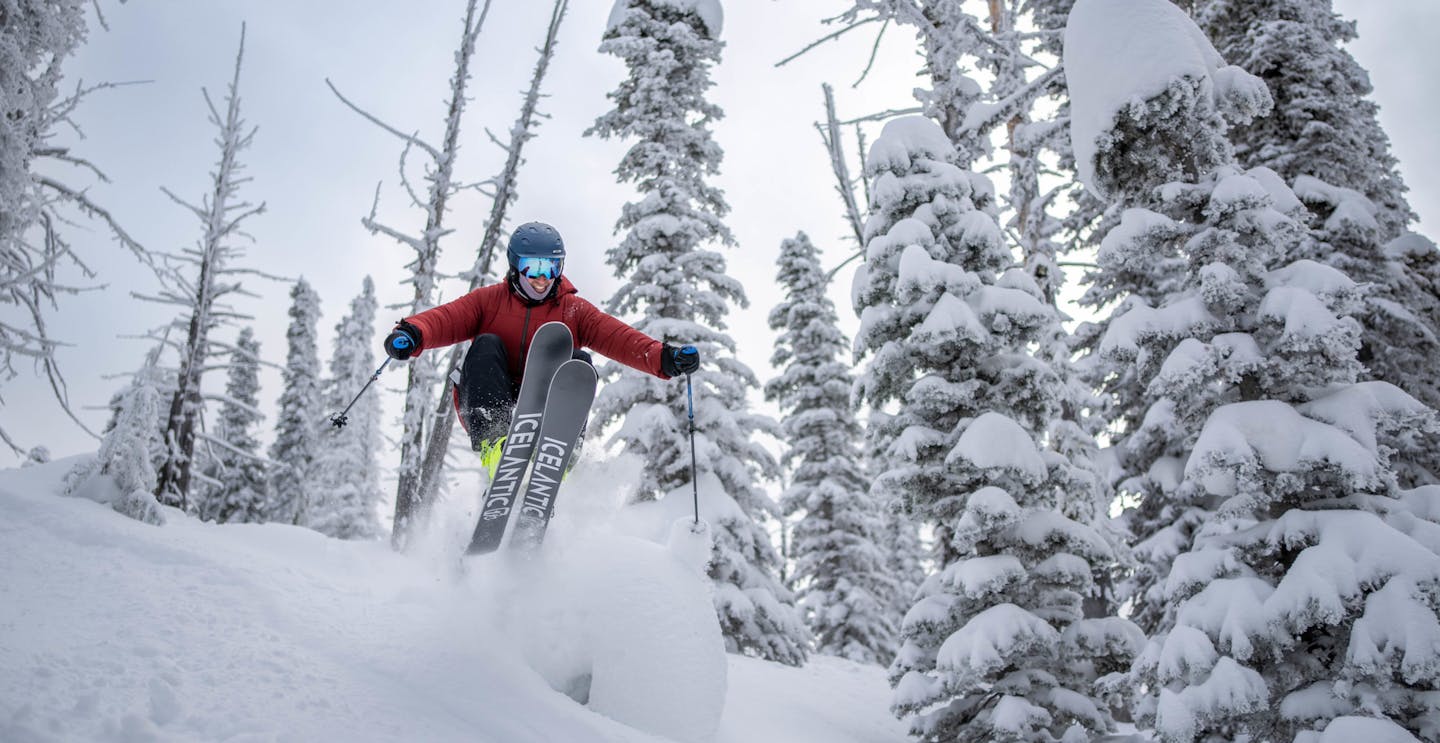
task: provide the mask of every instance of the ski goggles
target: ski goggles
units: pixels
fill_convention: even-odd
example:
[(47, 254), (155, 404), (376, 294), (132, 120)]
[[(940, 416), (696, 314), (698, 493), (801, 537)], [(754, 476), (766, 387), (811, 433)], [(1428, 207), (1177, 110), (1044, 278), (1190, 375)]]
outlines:
[(561, 274), (564, 262), (563, 258), (537, 257), (520, 257), (517, 262), (516, 267), (519, 274), (527, 278), (545, 278), (551, 280), (557, 279)]

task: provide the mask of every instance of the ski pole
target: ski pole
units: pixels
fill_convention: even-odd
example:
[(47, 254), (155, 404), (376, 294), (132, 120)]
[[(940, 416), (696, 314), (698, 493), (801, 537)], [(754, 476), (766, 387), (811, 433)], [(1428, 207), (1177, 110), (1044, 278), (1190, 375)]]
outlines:
[(352, 400), (341, 413), (331, 416), (330, 420), (333, 426), (338, 429), (342, 429), (348, 422), (347, 414), (365, 392), (381, 375), (383, 371), (391, 360), (388, 356), (378, 369), (373, 374), (367, 382)]
[(698, 484), (695, 445), (695, 434), (693, 388), (691, 381), (691, 375), (686, 373), (688, 410), (690, 449), (692, 464), (692, 480), (694, 511), (694, 521), (697, 526), (699, 522), (698, 513)]

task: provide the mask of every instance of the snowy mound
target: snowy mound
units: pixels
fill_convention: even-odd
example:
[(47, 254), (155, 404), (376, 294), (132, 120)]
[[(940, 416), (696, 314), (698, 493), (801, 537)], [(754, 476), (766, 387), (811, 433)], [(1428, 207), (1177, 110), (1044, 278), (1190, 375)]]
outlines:
[[(502, 623), (506, 635), (517, 639), (528, 662), (554, 687), (603, 715), (638, 729), (678, 741), (712, 741), (719, 727), (726, 692), (726, 655), (707, 577), (668, 548), (642, 539), (603, 533), (551, 554), (543, 564), (533, 566), (532, 582), (502, 600), (514, 602), (514, 609)], [(683, 536), (673, 546), (683, 555), (692, 555), (698, 550)], [(709, 535), (701, 532), (702, 553), (709, 554)]]
[[(530, 575), (499, 560), (457, 582), (427, 554), (396, 555), (384, 542), (335, 540), (293, 525), (205, 524), (168, 508), (163, 528), (140, 523), (88, 499), (60, 496), (63, 476), (80, 458), (0, 474), (0, 741), (201, 741), (238, 740), (610, 741), (628, 743), (712, 738), (725, 743), (762, 740), (874, 743), (903, 739), (903, 726), (890, 716), (883, 669), (823, 658), (801, 669), (718, 653), (708, 586), (693, 563), (706, 536), (681, 529), (668, 544), (606, 534), (602, 527), (582, 536), (574, 523), (557, 523), (555, 546)], [(588, 692), (588, 708), (552, 689), (590, 670), (588, 684), (570, 683), (567, 692)], [(528, 577), (539, 577), (527, 593), (536, 603), (514, 601)], [(577, 497), (576, 506), (602, 507)]]

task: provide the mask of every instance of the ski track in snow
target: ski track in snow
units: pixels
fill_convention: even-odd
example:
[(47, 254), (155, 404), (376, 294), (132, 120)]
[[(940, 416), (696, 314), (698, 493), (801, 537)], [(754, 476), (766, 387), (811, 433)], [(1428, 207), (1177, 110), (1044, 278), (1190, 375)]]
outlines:
[[(168, 512), (169, 524), (158, 528), (130, 520), (98, 503), (54, 495), (73, 458), (38, 467), (0, 471), (0, 702), (0, 741), (390, 741), (662, 741), (595, 713), (551, 688), (518, 651), (516, 639), (497, 632), (496, 609), (484, 599), (491, 576), (482, 571), (459, 579), (429, 557), (398, 556), (384, 542), (345, 542), (284, 525), (213, 525)], [(717, 741), (903, 741), (904, 725), (890, 717), (883, 670), (818, 656), (801, 669), (730, 655), (729, 691)]]

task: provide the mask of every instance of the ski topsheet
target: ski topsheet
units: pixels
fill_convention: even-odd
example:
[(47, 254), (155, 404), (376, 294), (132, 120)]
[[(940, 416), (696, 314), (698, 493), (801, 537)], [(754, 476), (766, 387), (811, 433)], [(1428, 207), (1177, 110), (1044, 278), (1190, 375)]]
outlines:
[(593, 365), (581, 360), (571, 360), (563, 363), (556, 372), (549, 388), (530, 475), (517, 502), (519, 514), (511, 544), (512, 548), (527, 551), (535, 549), (543, 540), (554, 506), (554, 500), (587, 419), (596, 391), (598, 377)]
[(541, 326), (531, 339), (517, 401), (498, 468), (483, 497), (480, 517), (467, 550), (467, 554), (483, 554), (495, 551), (501, 543), (508, 520), (538, 439), (547, 396), (555, 372), (573, 356), (573, 339), (568, 327), (561, 322), (550, 322)]

